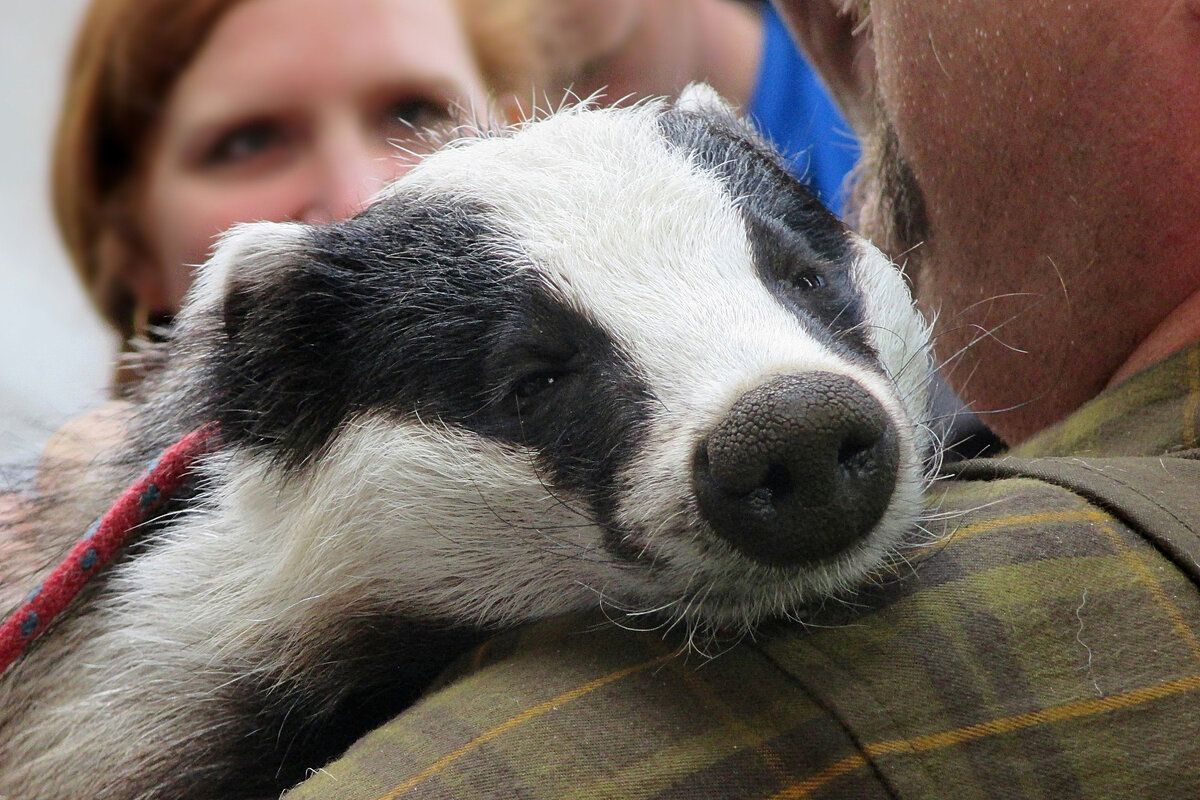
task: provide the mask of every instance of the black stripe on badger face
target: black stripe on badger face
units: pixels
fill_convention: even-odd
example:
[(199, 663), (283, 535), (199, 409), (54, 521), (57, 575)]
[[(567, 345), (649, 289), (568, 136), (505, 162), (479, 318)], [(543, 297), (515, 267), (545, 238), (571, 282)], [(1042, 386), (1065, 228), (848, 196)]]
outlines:
[(759, 276), (781, 304), (795, 314), (811, 335), (840, 355), (867, 367), (876, 367), (877, 355), (865, 337), (862, 295), (853, 284), (850, 273), (856, 256), (849, 231), (803, 184), (788, 172), (778, 154), (758, 139), (733, 113), (723, 110), (702, 114), (686, 108), (671, 108), (662, 114), (658, 124), (666, 139), (696, 163), (722, 179), (745, 220)]
[(215, 405), (208, 411), (229, 439), (265, 449), (285, 465), (300, 466), (327, 446), (341, 424), (362, 411), (387, 411), (402, 419), (439, 420), (497, 440), (530, 446), (542, 456), (538, 466), (556, 487), (580, 489), (597, 511), (612, 507), (613, 477), (631, 455), (645, 419), (650, 393), (610, 336), (582, 312), (559, 301), (533, 267), (510, 262), (516, 249), (482, 203), (452, 198), (398, 196), (381, 201), (352, 220), (310, 231), (291, 263), (280, 263), (265, 281), (232, 278), (224, 306), (223, 335), (209, 365)]

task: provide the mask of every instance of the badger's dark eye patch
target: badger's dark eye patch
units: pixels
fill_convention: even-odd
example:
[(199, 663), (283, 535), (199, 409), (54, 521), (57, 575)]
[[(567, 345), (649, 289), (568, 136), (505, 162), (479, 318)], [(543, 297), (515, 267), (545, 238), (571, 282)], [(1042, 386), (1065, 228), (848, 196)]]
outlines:
[(779, 255), (775, 267), (765, 271), (772, 274), (767, 274), (763, 277), (776, 293), (791, 297), (808, 309), (818, 309), (827, 303), (836, 303), (837, 299), (833, 297), (841, 283), (841, 277), (836, 270), (823, 266), (814, 266), (793, 256), (784, 253)]
[(541, 320), (523, 319), (515, 322), (516, 330), (507, 336), (502, 335), (489, 365), (493, 395), (503, 410), (509, 413), (518, 413), (544, 397), (561, 391), (570, 379), (585, 369), (586, 365), (578, 343), (565, 336), (562, 329), (542, 324)]
[(537, 372), (520, 379), (512, 388), (512, 395), (520, 401), (538, 396), (543, 392), (550, 391), (556, 384), (561, 386), (566, 376), (566, 372), (555, 371)]
[(813, 249), (805, 237), (791, 229), (784, 220), (752, 211), (746, 211), (747, 225), (755, 249), (756, 265), (763, 280), (780, 288), (805, 294), (828, 292), (841, 288), (850, 289), (846, 264), (829, 260)]
[(515, 374), (505, 386), (503, 406), (506, 413), (519, 415), (527, 413), (540, 405), (553, 401), (554, 397), (562, 393), (579, 373), (579, 365), (568, 362), (529, 367)]
[(861, 298), (851, 279), (852, 260), (847, 256), (830, 258), (824, 248), (816, 247), (805, 231), (796, 229), (788, 214), (769, 206), (744, 208), (743, 213), (754, 250), (756, 267), (762, 280), (783, 306), (793, 313), (817, 337), (839, 352), (851, 358), (865, 357), (867, 363), (876, 356), (862, 334)]
[(803, 291), (813, 291), (825, 287), (827, 283), (826, 279), (819, 273), (812, 269), (800, 271), (792, 277), (790, 282), (797, 288)]

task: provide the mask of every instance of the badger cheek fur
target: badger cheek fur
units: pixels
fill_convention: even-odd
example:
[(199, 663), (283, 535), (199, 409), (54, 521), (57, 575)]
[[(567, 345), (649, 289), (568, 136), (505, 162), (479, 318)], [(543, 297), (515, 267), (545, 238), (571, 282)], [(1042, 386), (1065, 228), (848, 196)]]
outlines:
[[(557, 614), (604, 607), (620, 625), (679, 626), (698, 649), (710, 634), (744, 634), (771, 617), (799, 616), (809, 602), (852, 592), (884, 565), (918, 524), (934, 443), (927, 432), (928, 335), (898, 270), (821, 206), (758, 136), (707, 88), (695, 87), (678, 100), (614, 109), (569, 108), (515, 128), (456, 140), (426, 158), (357, 217), (323, 227), (256, 222), (228, 233), (199, 275), (161, 357), (164, 368), (146, 387), (108, 489), (112, 496), (154, 456), (192, 430), (215, 424), (220, 447), (202, 459), (173, 508), (137, 531), (131, 546), (93, 579), (66, 615), (0, 679), (0, 797), (126, 800), (275, 797), (416, 696), (457, 654), (500, 629)], [(81, 518), (58, 533), (65, 547), (92, 521)]]

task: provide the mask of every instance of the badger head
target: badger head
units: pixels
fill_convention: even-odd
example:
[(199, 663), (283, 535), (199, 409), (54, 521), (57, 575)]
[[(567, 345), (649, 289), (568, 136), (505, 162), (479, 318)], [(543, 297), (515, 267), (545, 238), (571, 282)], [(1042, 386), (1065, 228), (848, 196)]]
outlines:
[(601, 604), (633, 614), (648, 613), (695, 628), (740, 629), (856, 584), (883, 562), (918, 520), (927, 452), (927, 333), (896, 267), (824, 209), (756, 134), (702, 86), (673, 104), (650, 102), (623, 109), (572, 108), (506, 132), (461, 140), (430, 156), (358, 217), (325, 227), (256, 223), (229, 234), (200, 276), (179, 324), (178, 356), (186, 365), (186, 389), (161, 402), (220, 425), (226, 453), (214, 462), (215, 502), (252, 531), (267, 531), (298, 597), (353, 589), (408, 613), (480, 624), (504, 623)]

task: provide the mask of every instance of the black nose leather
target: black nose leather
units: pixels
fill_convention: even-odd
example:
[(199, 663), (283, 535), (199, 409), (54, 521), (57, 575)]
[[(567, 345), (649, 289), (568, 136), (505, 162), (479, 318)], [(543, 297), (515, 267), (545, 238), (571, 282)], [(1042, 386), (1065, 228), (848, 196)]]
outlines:
[(899, 455), (897, 436), (888, 415), (871, 393), (849, 376), (826, 372), (811, 372), (777, 377), (745, 393), (696, 447), (692, 479), (700, 511), (717, 534), (748, 556), (765, 564), (784, 565), (828, 560), (867, 536), (886, 510), (896, 483)]

